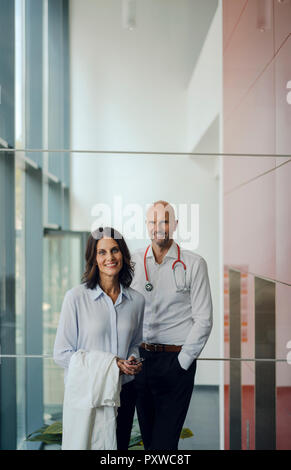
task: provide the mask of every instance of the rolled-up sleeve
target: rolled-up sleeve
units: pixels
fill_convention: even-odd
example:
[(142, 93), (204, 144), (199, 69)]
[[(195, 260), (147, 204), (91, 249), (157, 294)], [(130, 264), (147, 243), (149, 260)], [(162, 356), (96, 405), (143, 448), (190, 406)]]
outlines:
[(57, 364), (64, 368), (68, 368), (71, 357), (77, 350), (78, 327), (77, 320), (76, 305), (74, 297), (71, 291), (67, 291), (64, 298), (63, 302), (58, 326), (54, 346), (53, 357), (56, 364)]
[(179, 362), (184, 369), (188, 369), (193, 361), (195, 359), (199, 356), (205, 345), (211, 332), (213, 321), (213, 311), (212, 300), (209, 281), (207, 265), (205, 260), (202, 257), (199, 261), (198, 267), (193, 267), (190, 293), (191, 297), (193, 325), (188, 334), (179, 356)]

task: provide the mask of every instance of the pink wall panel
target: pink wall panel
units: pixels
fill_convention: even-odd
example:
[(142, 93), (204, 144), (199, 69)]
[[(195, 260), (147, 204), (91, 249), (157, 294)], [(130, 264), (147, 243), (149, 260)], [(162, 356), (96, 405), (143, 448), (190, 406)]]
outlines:
[(275, 177), (274, 170), (264, 176), (248, 184), (247, 184), (225, 196), (224, 201), (224, 263), (228, 265), (233, 265), (237, 266), (246, 265), (250, 273), (273, 279), (275, 278), (276, 271), (275, 254)]
[[(228, 43), (224, 53), (224, 115), (225, 119), (232, 118), (235, 109), (239, 102), (243, 99), (245, 94), (258, 78), (263, 71), (265, 67), (272, 59), (274, 52), (273, 29), (273, 8), (268, 8), (267, 23), (266, 31), (261, 32), (259, 26), (262, 15), (258, 6), (263, 2), (253, 1), (248, 1), (245, 9), (235, 30)], [(269, 4), (268, 0), (265, 2)]]
[(237, 1), (229, 0), (223, 0), (223, 39), (224, 49), (228, 44), (240, 19), (240, 17), (244, 10), (249, 0), (235, 0)]
[[(224, 62), (223, 66), (224, 120), (224, 152), (231, 154), (268, 154), (272, 157), (225, 157), (223, 164), (224, 196), (224, 265), (236, 267), (246, 273), (247, 293), (241, 297), (241, 316), (242, 322), (241, 357), (254, 357), (254, 274), (276, 281), (276, 358), (286, 358), (288, 353), (291, 361), (291, 318), (290, 314), (291, 296), (291, 115), (291, 0), (249, 0), (243, 1), (223, 0), (223, 18)], [(277, 404), (277, 448), (290, 448), (291, 400), (291, 364), (276, 363)], [(254, 448), (254, 364), (245, 362), (242, 366), (242, 448), (246, 448), (246, 422), (250, 425), (250, 448)], [(228, 406), (229, 365), (225, 369), (225, 380), (226, 388), (225, 399)], [(226, 426), (225, 438), (228, 446), (228, 407), (225, 412)], [(229, 343), (225, 339), (225, 353), (227, 356)]]
[[(253, 154), (275, 154), (275, 114), (274, 75), (273, 64), (271, 64), (260, 78), (249, 91), (232, 116), (224, 121), (224, 150), (226, 153)], [(272, 166), (272, 160), (268, 161)]]
[[(290, 162), (278, 168), (277, 167), (275, 174), (276, 178), (275, 182), (276, 188), (276, 280), (291, 284), (291, 162)], [(290, 340), (291, 338), (291, 306), (290, 308)]]
[(275, 157), (270, 157), (266, 158), (260, 157), (247, 157), (230, 157), (224, 158), (223, 164), (224, 178), (224, 193), (228, 192), (237, 187), (241, 184), (247, 182), (253, 178), (263, 174), (265, 172), (275, 167)]
[(276, 50), (280, 47), (283, 42), (291, 32), (291, 0), (285, 0), (281, 1), (275, 0), (274, 3), (274, 17), (275, 39), (275, 48)]
[(283, 45), (276, 56), (274, 63), (275, 69), (275, 80), (276, 102), (276, 154), (287, 154), (291, 155), (291, 35)]

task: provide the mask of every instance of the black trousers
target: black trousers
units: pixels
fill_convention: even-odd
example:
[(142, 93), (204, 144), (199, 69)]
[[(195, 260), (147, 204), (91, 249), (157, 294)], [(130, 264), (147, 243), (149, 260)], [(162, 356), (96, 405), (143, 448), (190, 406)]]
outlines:
[(128, 450), (130, 439), (135, 409), (136, 401), (136, 392), (135, 387), (133, 381), (123, 385), (120, 395), (120, 405), (122, 405), (118, 408), (117, 423), (117, 450)]
[(196, 369), (196, 361), (195, 359), (187, 371), (181, 368), (178, 359), (178, 352), (149, 352), (140, 347), (140, 356), (145, 358), (142, 370), (135, 378), (134, 382), (137, 393), (137, 413), (145, 450), (177, 450), (180, 435), (186, 416), (189, 406), (194, 385), (194, 380)]

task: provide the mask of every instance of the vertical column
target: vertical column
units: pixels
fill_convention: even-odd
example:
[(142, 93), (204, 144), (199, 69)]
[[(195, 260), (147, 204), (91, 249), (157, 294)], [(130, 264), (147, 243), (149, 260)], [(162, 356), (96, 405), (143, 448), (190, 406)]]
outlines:
[[(256, 362), (255, 373), (255, 433), (256, 449), (276, 449), (276, 391), (275, 362)], [(275, 359), (275, 283), (256, 277), (255, 280), (255, 357), (258, 359)]]
[[(26, 0), (25, 3), (25, 105), (25, 144), (27, 149), (41, 149), (43, 144), (43, 102), (42, 98), (43, 90), (43, 23), (43, 2), (38, 0)], [(27, 155), (40, 167), (42, 167), (42, 154), (34, 152)]]
[[(48, 147), (52, 149), (68, 149), (70, 145), (70, 121), (69, 117), (70, 111), (69, 60), (69, 4), (67, 0), (49, 0), (48, 5), (48, 78)], [(68, 193), (70, 182), (70, 155), (66, 152), (50, 152), (48, 155), (48, 171), (51, 177), (48, 188), (48, 223), (56, 225), (62, 228), (69, 229), (69, 219), (68, 214), (64, 212), (68, 205)]]
[(0, 138), (7, 142), (10, 147), (14, 147), (14, 85), (15, 63), (14, 65), (15, 55), (14, 49), (15, 43), (15, 38), (14, 34), (15, 30), (14, 21), (15, 21), (14, 14), (14, 1), (8, 0), (1, 0), (0, 23), (0, 76)]
[[(0, 353), (15, 355), (15, 236), (14, 213), (14, 155), (10, 153), (1, 153), (0, 156), (0, 287)], [(14, 358), (0, 359), (0, 449), (7, 450), (12, 450), (16, 448), (16, 362)]]
[[(2, 354), (15, 354), (15, 228), (14, 187), (15, 168), (14, 153), (0, 153), (0, 341)], [(15, 12), (14, 1), (8, 0), (1, 0), (0, 29), (0, 138), (7, 142), (10, 147), (14, 147), (14, 87), (15, 67), (14, 63), (15, 55), (14, 51), (15, 43), (15, 28), (14, 24), (15, 18)], [(9, 450), (16, 449), (16, 359), (2, 359), (0, 363), (0, 449)]]
[[(229, 411), (230, 450), (236, 449), (241, 449), (241, 365), (240, 361), (230, 361), (230, 383), (229, 394), (230, 392), (229, 403), (230, 408)], [(229, 270), (229, 331), (230, 353), (230, 358), (241, 358), (241, 327), (240, 304), (240, 272)]]
[[(69, 24), (69, 0), (63, 0), (63, 57), (64, 65), (63, 63), (64, 73), (63, 89), (64, 95), (64, 141), (63, 145), (64, 149), (70, 149), (70, 72), (69, 74), (70, 68), (70, 50), (69, 39), (70, 35)], [(64, 230), (70, 229), (70, 164), (71, 154), (66, 152), (63, 156), (63, 171), (62, 175), (63, 187), (63, 213), (62, 226)]]
[[(25, 349), (27, 355), (42, 355), (42, 242), (42, 176), (41, 169), (43, 165), (41, 152), (25, 153), (35, 163), (35, 167), (27, 166), (25, 173), (25, 340)], [(43, 2), (38, 0), (25, 0), (25, 119), (24, 128), (26, 149), (41, 149), (43, 145)], [(25, 382), (26, 390), (26, 434), (30, 433), (43, 426), (43, 365), (41, 359), (30, 358), (26, 360)], [(32, 449), (39, 447), (39, 443), (29, 443), (27, 448)]]
[[(26, 353), (30, 355), (38, 355), (42, 354), (42, 300), (43, 250), (42, 204), (42, 174), (40, 169), (35, 169), (31, 167), (26, 169), (25, 180), (25, 251), (26, 257), (25, 268), (26, 290), (25, 308), (26, 314)], [(43, 425), (43, 367), (42, 360), (31, 358), (26, 362), (26, 395), (27, 399), (26, 406), (27, 433), (31, 433), (39, 428)]]

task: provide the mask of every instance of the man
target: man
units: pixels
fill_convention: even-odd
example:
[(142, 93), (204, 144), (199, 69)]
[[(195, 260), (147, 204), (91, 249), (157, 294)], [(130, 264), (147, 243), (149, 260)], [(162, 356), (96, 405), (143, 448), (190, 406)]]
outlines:
[(196, 360), (206, 343), (212, 327), (212, 303), (206, 262), (201, 256), (190, 251), (181, 249), (173, 240), (173, 234), (178, 224), (173, 207), (164, 201), (157, 201), (148, 209), (146, 222), (151, 244), (147, 249), (140, 250), (133, 255), (132, 259), (135, 263), (135, 274), (131, 287), (142, 293), (146, 301), (145, 305), (143, 335), (143, 342), (140, 348), (140, 356), (145, 358), (142, 371), (134, 378), (137, 392), (137, 412), (145, 450), (177, 450), (180, 435), (191, 399), (196, 368)]

